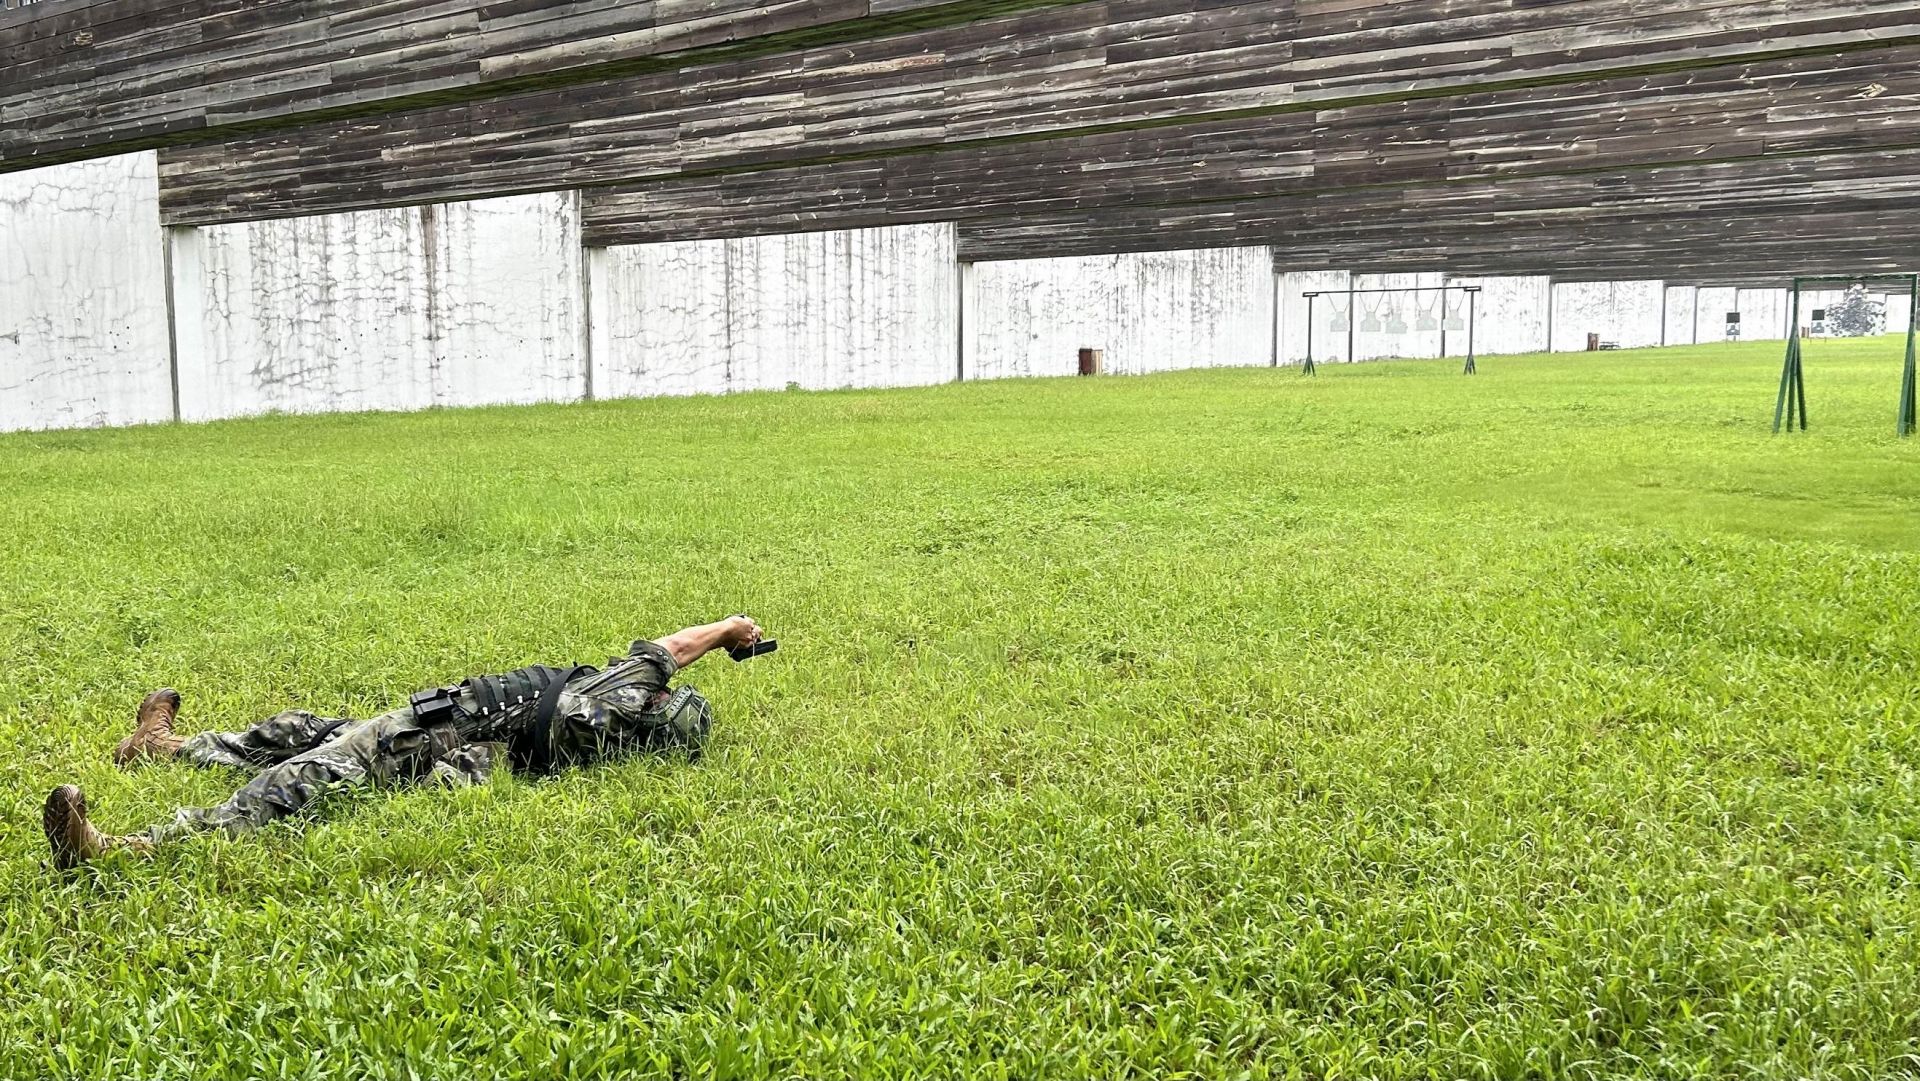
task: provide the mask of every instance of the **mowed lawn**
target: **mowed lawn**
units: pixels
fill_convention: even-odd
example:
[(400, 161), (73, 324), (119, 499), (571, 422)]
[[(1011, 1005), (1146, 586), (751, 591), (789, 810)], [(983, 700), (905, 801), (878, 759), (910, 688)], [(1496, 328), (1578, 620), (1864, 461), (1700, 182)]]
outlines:
[[(1769, 435), (1781, 343), (1485, 360), (1471, 379), (1452, 361), (971, 384), (925, 389), (302, 418), (0, 437), (0, 1077), (1869, 1078), (1920, 1072), (1920, 443), (1893, 437), (1900, 343), (1884, 340), (1809, 346), (1810, 434)], [(758, 615), (783, 649), (745, 666), (712, 657), (687, 673), (717, 704), (716, 736), (703, 762), (639, 761), (464, 791), (355, 795), (250, 839), (190, 841), (146, 862), (113, 857), (65, 878), (47, 871), (38, 807), (54, 783), (82, 783), (103, 827), (126, 831), (229, 792), (241, 777), (158, 766), (123, 774), (108, 759), (143, 691), (169, 683), (185, 693), (184, 729), (234, 728), (290, 705), (368, 715), (422, 686), (531, 662), (599, 661), (628, 642), (739, 610)]]

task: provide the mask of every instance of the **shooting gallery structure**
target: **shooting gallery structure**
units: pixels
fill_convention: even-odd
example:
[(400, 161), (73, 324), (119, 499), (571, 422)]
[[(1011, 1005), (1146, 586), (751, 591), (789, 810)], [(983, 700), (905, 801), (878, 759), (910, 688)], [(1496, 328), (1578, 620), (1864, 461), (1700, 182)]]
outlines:
[[(1912, 241), (1888, 223), (1920, 190), (1920, 1), (1682, 2), (1652, 8), (1623, 0), (1220, 3), (879, 0), (797, 4), (394, 4), (372, 0), (0, 0), (0, 428), (50, 428), (238, 415), (800, 387), (901, 385), (1075, 371), (1079, 349), (1102, 349), (1109, 372), (1448, 353), (1415, 304), (1423, 297), (1473, 296), (1478, 354), (1798, 336), (1812, 309), (1788, 300), (1796, 275), (1843, 275), (1875, 281), (1917, 269)], [(1309, 311), (1311, 293), (1390, 298), (1409, 329), (1342, 345)], [(1888, 304), (1889, 331), (1911, 327), (1912, 305)]]

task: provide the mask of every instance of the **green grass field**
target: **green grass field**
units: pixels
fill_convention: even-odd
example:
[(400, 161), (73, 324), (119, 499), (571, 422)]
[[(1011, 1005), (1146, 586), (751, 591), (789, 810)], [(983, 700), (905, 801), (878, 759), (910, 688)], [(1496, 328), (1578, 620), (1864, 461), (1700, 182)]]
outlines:
[[(1812, 433), (1769, 435), (1780, 343), (1485, 361), (1470, 380), (1451, 361), (1138, 377), (306, 419), (0, 437), (0, 792), (0, 1077), (36, 1077), (1870, 1078), (1920, 1072), (1920, 442), (1893, 438), (1900, 346), (1890, 339), (1809, 348)], [(54, 783), (81, 782), (103, 827), (126, 831), (229, 792), (242, 778), (158, 765), (122, 774), (107, 759), (144, 690), (171, 683), (186, 694), (185, 730), (239, 726), (289, 705), (371, 714), (421, 686), (531, 662), (598, 661), (630, 640), (743, 609), (760, 617), (784, 648), (747, 666), (711, 658), (688, 672), (720, 712), (711, 753), (699, 764), (647, 760), (458, 792), (355, 795), (249, 840), (188, 842), (148, 863), (114, 856), (65, 878), (48, 872), (37, 810)]]

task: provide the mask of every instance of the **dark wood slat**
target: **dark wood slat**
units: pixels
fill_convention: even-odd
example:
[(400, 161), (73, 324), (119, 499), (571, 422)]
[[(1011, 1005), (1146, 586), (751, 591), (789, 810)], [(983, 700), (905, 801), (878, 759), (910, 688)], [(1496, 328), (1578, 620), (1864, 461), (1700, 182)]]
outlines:
[(1695, 277), (1732, 268), (1759, 273), (1853, 259), (1861, 270), (1889, 270), (1920, 261), (1920, 250), (1896, 225), (1920, 193), (1920, 148), (1783, 160), (1679, 166), (1637, 172), (1469, 181), (1443, 185), (1328, 192), (1312, 197), (1239, 201), (1198, 207), (1118, 208), (1093, 214), (1040, 216), (960, 224), (960, 257), (971, 260), (1214, 246), (1268, 245), (1282, 269), (1445, 270), (1459, 274), (1581, 274), (1596, 280), (1655, 277), (1684, 268)]
[[(1354, 27), (1354, 15), (1320, 6), (1311, 20), (1288, 4), (1189, 4), (1128, 0), (1074, 5), (862, 42), (232, 140), (225, 147), (171, 151), (163, 155), (164, 210), (172, 222), (212, 222), (548, 189), (807, 166), (1020, 140), (1093, 137), (1111, 129), (1228, 121), (1248, 110), (1288, 129), (1291, 114), (1350, 112), (1326, 120), (1356, 140), (1344, 146), (1330, 133), (1315, 161), (1316, 176), (1366, 184), (1371, 176), (1446, 175), (1452, 150), (1429, 125), (1445, 122), (1449, 140), (1470, 138), (1470, 118), (1437, 112), (1429, 98), (1474, 96), (1488, 110), (1485, 155), (1526, 157), (1543, 117), (1529, 117), (1531, 98), (1553, 96), (1593, 131), (1608, 122), (1605, 107), (1561, 92), (1589, 80), (1646, 81), (1635, 112), (1620, 113), (1610, 134), (1590, 144), (1598, 160), (1630, 151), (1637, 124), (1676, 144), (1688, 123), (1712, 127), (1712, 117), (1663, 120), (1659, 100), (1699, 70), (1719, 70), (1730, 92), (1741, 89), (1730, 65), (1777, 62), (1777, 54), (1853, 48), (1920, 37), (1920, 3), (1873, 0), (1744, 1), (1653, 6), (1637, 0), (1590, 0), (1469, 6), (1422, 0), (1386, 5)], [(1722, 154), (1759, 152), (1722, 124)], [(1838, 131), (1828, 123), (1809, 133), (1816, 141)]]
[[(1098, 209), (1110, 205), (1190, 203), (1385, 184), (1426, 183), (1868, 148), (1878, 145), (1920, 145), (1920, 46), (1727, 66), (1689, 72), (1337, 110), (1128, 131), (809, 166), (616, 185), (586, 191), (584, 218), (589, 244), (614, 244)], [(1863, 99), (1859, 87), (1878, 84), (1888, 91)]]
[(206, 141), (246, 131), (291, 127), (360, 112), (382, 112), (509, 93), (697, 62), (700, 57), (789, 49), (820, 41), (852, 41), (929, 23), (938, 25), (1067, 0), (956, 0), (877, 4), (872, 0), (784, 0), (778, 3), (585, 0), (522, 6), (451, 0), (400, 6), (389, 0), (111, 0), (84, 3), (51, 0), (0, 15), (0, 132), (0, 169), (16, 169), (97, 154)]

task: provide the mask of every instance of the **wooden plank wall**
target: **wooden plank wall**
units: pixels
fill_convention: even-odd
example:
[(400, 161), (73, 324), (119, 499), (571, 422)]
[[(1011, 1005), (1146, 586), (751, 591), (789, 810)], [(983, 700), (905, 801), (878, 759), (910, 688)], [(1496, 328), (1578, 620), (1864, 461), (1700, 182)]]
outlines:
[(695, 60), (757, 55), (815, 41), (857, 40), (922, 24), (1063, 0), (791, 0), (772, 4), (730, 0), (320, 0), (57, 0), (0, 16), (0, 166), (12, 170), (97, 154), (213, 141), (247, 131), (286, 128), (346, 115), (391, 114), (432, 103), (501, 95), (533, 86), (584, 81), (635, 70), (673, 69)]
[[(1186, 125), (1252, 113), (1297, 131), (1315, 109), (1379, 107), (1376, 125), (1396, 125), (1396, 108), (1434, 115), (1424, 100), (1511, 83), (1522, 99), (1542, 82), (1579, 81), (1617, 70), (1706, 65), (1718, 57), (1843, 48), (1920, 36), (1920, 2), (1714, 3), (1712, 27), (1633, 0), (1564, 0), (1555, 4), (1476, 4), (1468, 15), (1446, 0), (1413, 0), (1356, 9), (1350, 4), (1202, 4), (1128, 0), (1037, 11), (862, 43), (559, 89), (246, 139), (166, 155), (163, 170), (168, 220), (186, 223), (315, 212), (518, 191), (786, 167), (825, 160), (874, 159), (1016, 140), (1035, 144), (1100, 128)], [(1421, 170), (1433, 146), (1373, 141), (1363, 118), (1333, 167), (1348, 181), (1397, 168)]]
[[(589, 242), (603, 244), (935, 220), (1005, 219), (1011, 207), (1027, 214), (1060, 214), (1043, 243), (1082, 255), (1109, 251), (1117, 230), (1101, 227), (1109, 208), (1116, 223), (1132, 220), (1130, 208), (1344, 192), (1362, 188), (1593, 173), (1660, 166), (1920, 145), (1920, 45), (1720, 66), (1700, 70), (1269, 116), (1078, 135), (1035, 143), (1002, 143), (917, 154), (604, 186), (585, 193)], [(1010, 225), (975, 249), (981, 258), (1026, 250)], [(1883, 86), (1878, 96), (1860, 97), (1862, 86)]]
[(1900, 223), (1920, 193), (1920, 148), (1665, 166), (1657, 169), (1336, 190), (1310, 195), (1192, 204), (1124, 207), (960, 224), (959, 255), (970, 260), (1023, 257), (1047, 241), (1061, 254), (1093, 254), (1120, 244), (1144, 250), (1199, 246), (1273, 245), (1278, 263), (1289, 269), (1457, 270), (1462, 273), (1541, 273), (1585, 267), (1601, 278), (1618, 277), (1616, 261), (1667, 265), (1710, 236), (1734, 229), (1771, 244), (1806, 248), (1832, 231), (1810, 225), (1826, 214), (1881, 224), (1833, 237), (1842, 249), (1864, 251), (1880, 239), (1895, 250), (1913, 252), (1917, 246)]
[[(1913, 197), (1920, 137), (1920, 0), (1491, 0), (1279, 0), (1275, 2), (834, 0), (813, 4), (744, 4), (729, 0), (569, 3), (364, 0), (46, 0), (57, 20), (0, 12), (0, 43), (39, 43), (25, 67), (0, 76), (0, 167), (148, 141), (161, 145), (162, 214), (172, 224), (198, 224), (579, 187), (589, 244), (611, 244), (941, 220), (959, 221), (963, 257), (978, 259), (1272, 243), (1288, 266), (1418, 267), (1487, 274), (1562, 271), (1612, 278), (1707, 273), (1736, 255), (1783, 267), (1855, 256), (1886, 268), (1920, 262), (1909, 243), (1860, 234)], [(83, 27), (115, 27), (110, 49), (71, 46)]]

